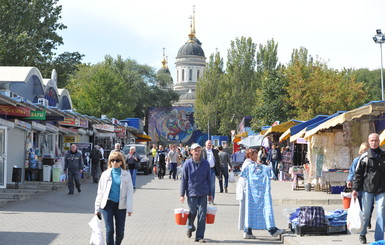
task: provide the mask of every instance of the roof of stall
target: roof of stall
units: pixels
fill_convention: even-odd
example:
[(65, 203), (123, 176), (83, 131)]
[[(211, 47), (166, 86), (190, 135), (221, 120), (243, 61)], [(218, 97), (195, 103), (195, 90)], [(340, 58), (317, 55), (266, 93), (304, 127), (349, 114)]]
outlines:
[(269, 128), (261, 131), (260, 134), (263, 135), (267, 135), (271, 133), (277, 132), (279, 133), (283, 133), (290, 128), (301, 123), (303, 123), (303, 121), (296, 120), (292, 119), (292, 120), (276, 125)]
[[(329, 116), (327, 115), (317, 115), (317, 116), (309, 120), (296, 125), (288, 129), (282, 134), (280, 138), (280, 142), (281, 142), (285, 140), (289, 137), (291, 137), (297, 134), (305, 128), (310, 125), (323, 119)], [(299, 135), (298, 138), (300, 137)], [(291, 140), (292, 138), (289, 140)]]
[(373, 101), (360, 107), (343, 113), (336, 116), (335, 117), (325, 121), (307, 130), (305, 134), (305, 138), (307, 138), (317, 133), (318, 131), (331, 128), (343, 123), (347, 121), (351, 121), (355, 119), (361, 118), (365, 116), (374, 117), (376, 117), (380, 115), (385, 113), (385, 101)]

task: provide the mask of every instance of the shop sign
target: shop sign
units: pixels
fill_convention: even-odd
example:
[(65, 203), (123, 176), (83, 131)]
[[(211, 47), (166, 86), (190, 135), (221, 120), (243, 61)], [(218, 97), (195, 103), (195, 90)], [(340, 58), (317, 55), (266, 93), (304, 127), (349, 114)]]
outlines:
[(114, 125), (104, 124), (94, 124), (93, 127), (95, 129), (102, 130), (110, 132), (114, 132), (115, 128)]
[(20, 106), (4, 105), (0, 105), (0, 115), (8, 115), (24, 117), (29, 117), (30, 115), (30, 108)]
[(46, 111), (30, 111), (30, 116), (24, 119), (37, 120), (46, 120)]
[(64, 143), (72, 143), (79, 142), (79, 137), (77, 136), (63, 136), (63, 139)]
[(63, 121), (64, 119), (64, 117), (62, 116), (46, 116), (46, 119), (44, 120), (49, 121)]
[(58, 122), (60, 126), (61, 125), (72, 126), (88, 128), (88, 120), (83, 120), (75, 118), (64, 118), (64, 120)]
[(115, 126), (114, 131), (115, 133), (120, 134), (124, 134), (126, 130), (125, 127)]
[(297, 144), (307, 144), (308, 142), (303, 138), (298, 138), (296, 141)]
[(22, 121), (18, 119), (14, 119), (15, 126), (17, 126), (24, 129), (28, 129), (30, 130), (32, 129), (32, 125), (29, 123)]
[(51, 132), (58, 132), (59, 131), (58, 127), (55, 126), (51, 124), (47, 123), (46, 124), (46, 129)]
[(39, 131), (43, 132), (46, 131), (46, 126), (42, 124), (38, 123), (37, 123), (33, 121), (32, 124), (32, 128)]

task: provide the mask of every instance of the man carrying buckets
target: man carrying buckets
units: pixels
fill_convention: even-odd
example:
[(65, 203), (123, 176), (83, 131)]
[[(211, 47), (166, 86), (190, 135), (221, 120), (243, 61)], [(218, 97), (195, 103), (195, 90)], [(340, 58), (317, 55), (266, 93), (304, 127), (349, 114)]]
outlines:
[[(192, 232), (196, 231), (195, 242), (205, 243), (204, 236), (206, 221), (207, 202), (212, 200), (212, 193), (210, 193), (210, 166), (208, 161), (204, 159), (201, 159), (201, 153), (202, 149), (200, 145), (195, 143), (190, 147), (192, 158), (188, 159), (183, 165), (180, 193), (180, 200), (182, 204), (186, 193), (188, 205), (190, 210), (188, 217), (187, 237), (189, 238), (192, 236)], [(194, 227), (194, 222), (197, 215), (197, 229)]]

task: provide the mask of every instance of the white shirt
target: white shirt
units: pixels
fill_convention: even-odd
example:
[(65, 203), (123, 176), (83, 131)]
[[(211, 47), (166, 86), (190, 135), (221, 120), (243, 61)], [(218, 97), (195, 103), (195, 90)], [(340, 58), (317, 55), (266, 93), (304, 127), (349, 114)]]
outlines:
[(213, 153), (211, 149), (207, 150), (209, 149), (206, 149), (207, 157), (207, 161), (209, 162), (210, 166), (210, 168), (213, 168), (215, 165), (214, 157)]
[(100, 153), (101, 151), (102, 156), (101, 160), (104, 160), (104, 149), (103, 148), (99, 148)]

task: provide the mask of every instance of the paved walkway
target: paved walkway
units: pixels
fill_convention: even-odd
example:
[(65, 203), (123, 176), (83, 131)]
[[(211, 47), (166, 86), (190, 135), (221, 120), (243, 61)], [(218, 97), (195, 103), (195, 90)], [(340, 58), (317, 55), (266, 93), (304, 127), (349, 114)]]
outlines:
[[(88, 244), (91, 232), (88, 223), (93, 216), (94, 206), (93, 208), (97, 185), (85, 180), (82, 186), (82, 193), (68, 196), (66, 189), (57, 190), (25, 201), (11, 204), (0, 209), (0, 245), (17, 245), (26, 244), (31, 245), (58, 244), (69, 245)], [(127, 217), (125, 237), (123, 244), (194, 244), (194, 238), (186, 238), (186, 227), (176, 225), (174, 219), (174, 209), (181, 207), (179, 200), (179, 186), (180, 182), (167, 179), (159, 180), (153, 175), (139, 175), (134, 200), (134, 212), (132, 217)], [(235, 184), (230, 184), (228, 193), (216, 193), (215, 205), (218, 209), (215, 224), (206, 226), (205, 236), (207, 243), (230, 244), (282, 244), (281, 239), (270, 237), (267, 231), (253, 231), (259, 239), (253, 240), (242, 240), (243, 231), (237, 230), (238, 208), (238, 203), (235, 199)], [(331, 211), (342, 207), (340, 196), (321, 192), (299, 190), (291, 191), (291, 183), (273, 181), (273, 196), (276, 226), (287, 229), (288, 225), (286, 218), (283, 214), (283, 209), (295, 209), (302, 205), (323, 205), (326, 211)], [(282, 238), (285, 244), (299, 244), (303, 245), (320, 244), (359, 244), (357, 235), (301, 236), (286, 234)], [(367, 237), (369, 242), (373, 241), (373, 233), (371, 230)]]

